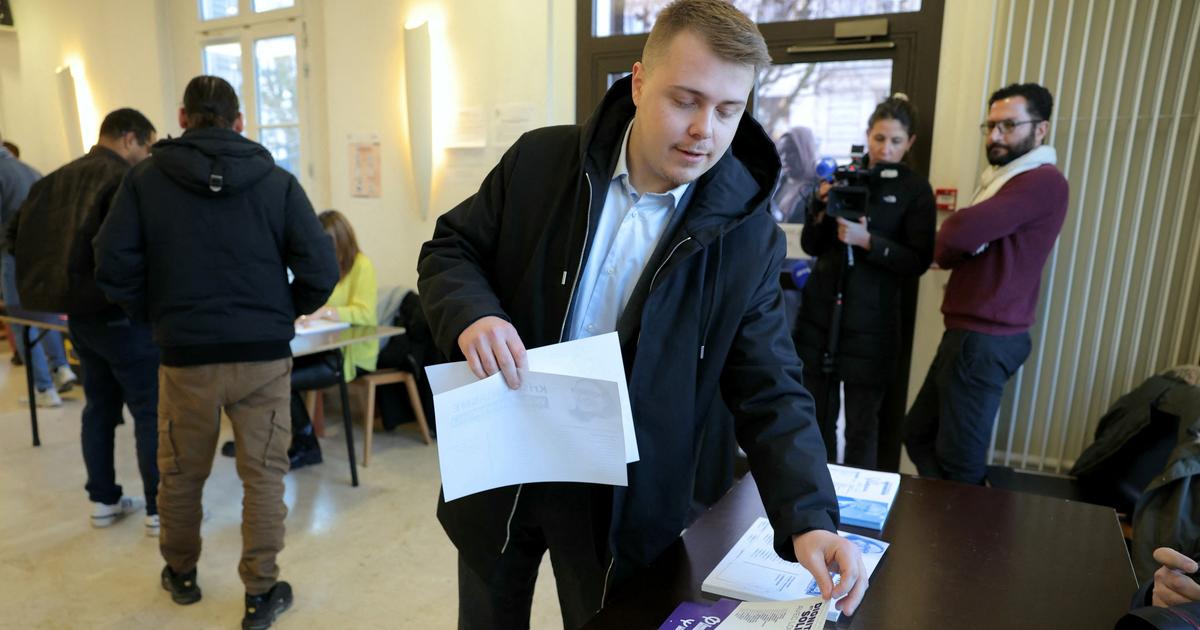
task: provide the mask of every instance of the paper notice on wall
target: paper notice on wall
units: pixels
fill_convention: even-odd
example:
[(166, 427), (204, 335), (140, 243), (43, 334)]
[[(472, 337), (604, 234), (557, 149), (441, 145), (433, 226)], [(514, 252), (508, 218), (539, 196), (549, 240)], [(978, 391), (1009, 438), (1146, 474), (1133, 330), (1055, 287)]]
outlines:
[(349, 156), (349, 186), (351, 197), (376, 198), (381, 197), (381, 143), (376, 135), (364, 136), (352, 136), (348, 144)]
[(446, 144), (446, 148), (481, 148), (487, 146), (487, 121), (484, 108), (480, 106), (460, 106), (454, 112), (449, 137)]
[(494, 107), (492, 116), (493, 144), (499, 147), (507, 147), (512, 145), (522, 134), (533, 129), (538, 126), (537, 112), (538, 108), (535, 103), (527, 102), (500, 103)]

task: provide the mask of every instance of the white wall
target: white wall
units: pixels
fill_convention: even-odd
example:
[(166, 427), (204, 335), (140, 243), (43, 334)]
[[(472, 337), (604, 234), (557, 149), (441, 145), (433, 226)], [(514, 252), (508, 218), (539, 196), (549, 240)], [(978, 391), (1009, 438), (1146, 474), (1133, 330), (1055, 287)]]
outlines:
[[(428, 218), (420, 217), (409, 152), (404, 75), (404, 24), (418, 17), (430, 17), (436, 117), (457, 106), (490, 108), (509, 102), (537, 103), (537, 126), (574, 120), (574, 3), (551, 0), (443, 0), (439, 1), (343, 0), (325, 3), (323, 28), (325, 41), (326, 97), (329, 125), (331, 205), (346, 213), (355, 227), (362, 247), (376, 265), (381, 284), (416, 285), (416, 260), (421, 245), (432, 233), (435, 217), (473, 193), (504, 147), (452, 152), (454, 157), (435, 157), (434, 183)], [(347, 140), (377, 133), (382, 140), (382, 196), (377, 199), (354, 198), (349, 193)], [(447, 170), (463, 152), (475, 163), (451, 174)], [(449, 117), (443, 117), (434, 136), (444, 136)]]
[(74, 66), (84, 132), (84, 151), (95, 142), (99, 124), (108, 111), (127, 106), (141, 110), (159, 129), (165, 129), (170, 108), (164, 101), (159, 23), (155, 0), (12, 0), (16, 32), (0, 32), (0, 133), (21, 147), (23, 159), (45, 173), (78, 156), (69, 150), (55, 69), (68, 64)]
[[(988, 92), (985, 85), (985, 70), (988, 64), (988, 43), (992, 29), (994, 0), (969, 2), (947, 2), (944, 9), (943, 38), (940, 51), (937, 103), (935, 112), (930, 177), (932, 188), (957, 188), (959, 208), (968, 205), (983, 162), (983, 139), (977, 127), (983, 119)], [(935, 354), (944, 328), (940, 307), (949, 271), (934, 270), (926, 273), (920, 282), (909, 386), (909, 405), (917, 394)], [(939, 213), (939, 222), (945, 218), (944, 213)]]

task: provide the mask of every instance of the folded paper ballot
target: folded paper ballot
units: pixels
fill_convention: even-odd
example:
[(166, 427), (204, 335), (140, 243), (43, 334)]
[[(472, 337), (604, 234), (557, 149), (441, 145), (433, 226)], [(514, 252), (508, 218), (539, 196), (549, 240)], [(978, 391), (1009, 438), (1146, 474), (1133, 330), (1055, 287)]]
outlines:
[(841, 522), (846, 525), (878, 530), (882, 530), (884, 524), (897, 495), (900, 483), (900, 475), (896, 473), (880, 472), (829, 464), (828, 465), (838, 499)]
[(522, 371), (520, 389), (510, 390), (500, 374), (436, 395), (434, 401), (439, 431), (438, 448), (443, 490), (446, 502), (492, 488), (534, 482), (580, 482), (627, 486), (624, 445), (618, 388), (616, 382), (545, 373)]
[[(814, 577), (799, 563), (784, 561), (774, 550), (774, 532), (767, 518), (760, 516), (702, 583), (702, 590), (709, 594), (749, 601), (786, 601), (821, 595)], [(871, 576), (890, 543), (850, 533), (838, 531), (839, 535), (859, 545), (867, 577)], [(828, 619), (836, 622), (841, 612), (831, 606), (828, 611)], [(840, 575), (834, 574), (835, 583), (840, 580)]]
[[(527, 351), (528, 370), (544, 373), (611, 381), (617, 384), (620, 397), (620, 408), (624, 445), (625, 463), (632, 463), (639, 460), (636, 438), (634, 431), (631, 407), (618, 335), (614, 332), (587, 338), (535, 348)], [(466, 361), (427, 366), (426, 371), (436, 404), (437, 395), (476, 382), (477, 378), (470, 370)], [(442, 432), (439, 416), (439, 440)]]
[(734, 600), (722, 599), (712, 604), (688, 602), (679, 605), (669, 618), (659, 626), (659, 630), (819, 630), (823, 628), (830, 602), (818, 596), (784, 602), (738, 602)]

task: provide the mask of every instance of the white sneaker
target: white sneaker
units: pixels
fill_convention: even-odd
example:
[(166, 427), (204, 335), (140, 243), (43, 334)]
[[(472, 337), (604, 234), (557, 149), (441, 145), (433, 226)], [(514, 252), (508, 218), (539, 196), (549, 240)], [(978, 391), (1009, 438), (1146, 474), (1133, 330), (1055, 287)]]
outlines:
[(52, 408), (62, 407), (63, 403), (62, 399), (54, 389), (46, 389), (48, 390), (36, 392), (35, 397), (37, 407)]
[(92, 526), (96, 528), (104, 528), (113, 524), (125, 516), (139, 510), (144, 507), (144, 498), (124, 496), (116, 503), (111, 505), (99, 503), (94, 503), (93, 513), (90, 518)]
[(77, 375), (72, 371), (68, 365), (64, 365), (55, 369), (53, 373), (53, 379), (57, 392), (64, 393), (71, 390), (78, 381)]
[(153, 537), (155, 538), (159, 536), (160, 528), (160, 522), (159, 515), (155, 514), (156, 515), (149, 515), (144, 518), (145, 533), (147, 537)]

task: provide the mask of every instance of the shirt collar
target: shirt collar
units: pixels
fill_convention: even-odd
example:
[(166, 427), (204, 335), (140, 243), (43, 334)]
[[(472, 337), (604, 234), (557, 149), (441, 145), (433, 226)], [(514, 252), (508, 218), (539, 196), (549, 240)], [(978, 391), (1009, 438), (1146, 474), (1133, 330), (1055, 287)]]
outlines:
[[(627, 159), (628, 146), (633, 122), (627, 124), (624, 134), (615, 171), (612, 180), (620, 180), (622, 186), (635, 200), (640, 198), (642, 194), (634, 188), (630, 182)], [(679, 186), (664, 193), (672, 196), (674, 205), (678, 205), (691, 182)], [(654, 193), (648, 193), (652, 195), (661, 195)]]

